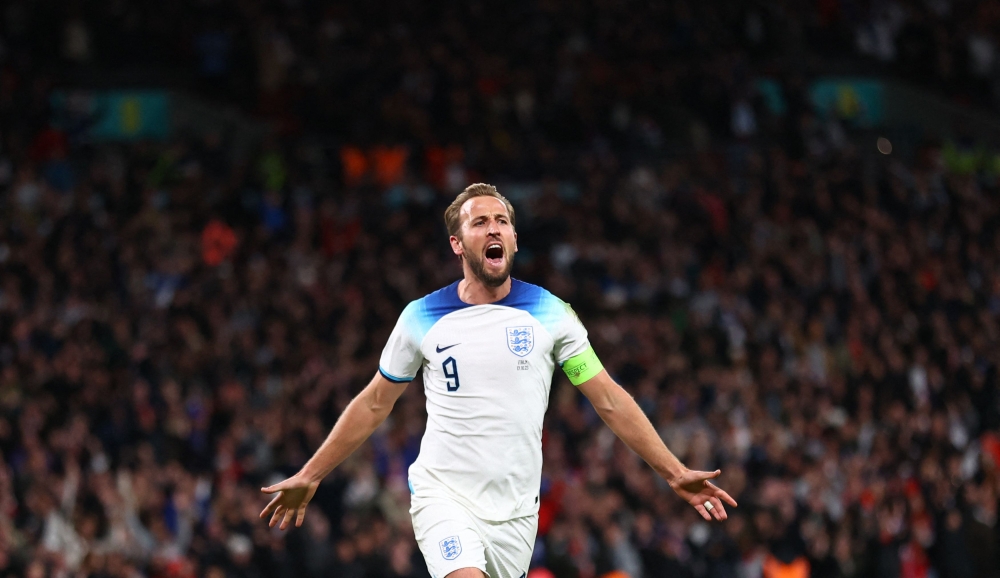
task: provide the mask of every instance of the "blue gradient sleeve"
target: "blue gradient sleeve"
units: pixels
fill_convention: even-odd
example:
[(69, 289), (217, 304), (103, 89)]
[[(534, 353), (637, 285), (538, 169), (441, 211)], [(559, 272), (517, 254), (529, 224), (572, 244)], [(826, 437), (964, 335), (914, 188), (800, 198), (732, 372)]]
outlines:
[(539, 301), (537, 312), (532, 313), (551, 334), (554, 340), (553, 355), (557, 363), (561, 366), (565, 361), (586, 351), (590, 348), (587, 331), (570, 305), (545, 290)]

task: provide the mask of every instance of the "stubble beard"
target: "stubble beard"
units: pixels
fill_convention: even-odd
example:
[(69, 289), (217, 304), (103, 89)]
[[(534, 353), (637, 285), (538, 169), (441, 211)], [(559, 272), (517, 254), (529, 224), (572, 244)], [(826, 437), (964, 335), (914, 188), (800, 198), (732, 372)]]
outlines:
[(500, 273), (494, 275), (489, 273), (486, 269), (483, 257), (468, 254), (464, 255), (474, 276), (488, 287), (495, 288), (500, 286), (509, 278), (513, 265), (513, 255), (507, 255), (505, 250), (506, 265)]

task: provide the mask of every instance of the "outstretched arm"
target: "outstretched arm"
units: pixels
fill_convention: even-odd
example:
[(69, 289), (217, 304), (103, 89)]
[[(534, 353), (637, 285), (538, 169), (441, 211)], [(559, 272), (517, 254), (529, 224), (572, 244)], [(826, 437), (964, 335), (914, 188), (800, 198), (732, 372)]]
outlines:
[[(662, 477), (666, 480), (674, 491), (690, 504), (707, 520), (725, 520), (727, 516), (723, 503), (736, 507), (736, 501), (709, 481), (719, 476), (722, 471), (704, 472), (689, 470), (668, 449), (634, 399), (612, 379), (606, 370), (601, 370), (598, 374), (577, 386), (591, 402), (602, 419), (621, 440), (641, 457)], [(705, 508), (705, 502), (712, 503), (712, 508)]]
[(277, 494), (259, 515), (261, 519), (272, 516), (268, 526), (272, 527), (280, 521), (280, 529), (285, 530), (294, 517), (296, 527), (302, 525), (307, 505), (312, 498), (321, 480), (358, 448), (388, 416), (396, 401), (405, 389), (407, 382), (399, 383), (388, 380), (380, 373), (376, 373), (375, 377), (363, 391), (350, 402), (321, 446), (299, 472), (280, 483), (261, 489), (265, 494)]

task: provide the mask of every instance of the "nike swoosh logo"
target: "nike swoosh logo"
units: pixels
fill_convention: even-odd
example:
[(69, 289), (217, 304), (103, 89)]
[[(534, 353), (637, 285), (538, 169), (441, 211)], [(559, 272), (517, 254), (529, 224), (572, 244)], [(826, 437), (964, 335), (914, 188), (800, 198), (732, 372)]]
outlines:
[(453, 345), (442, 347), (440, 345), (436, 346), (436, 352), (439, 353), (456, 346), (460, 344), (453, 344)]

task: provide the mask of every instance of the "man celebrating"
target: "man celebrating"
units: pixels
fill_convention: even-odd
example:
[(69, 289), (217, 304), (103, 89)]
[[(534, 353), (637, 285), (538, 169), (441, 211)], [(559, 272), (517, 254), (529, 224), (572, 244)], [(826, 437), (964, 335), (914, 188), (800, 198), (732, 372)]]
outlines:
[(409, 304), (402, 313), (381, 356), (379, 370), (367, 387), (349, 404), (320, 448), (297, 474), (262, 491), (275, 496), (259, 515), (284, 530), (292, 520), (298, 527), (321, 480), (363, 443), (386, 418), (403, 390), (422, 367), (428, 418), (418, 458), (409, 469), (412, 520), (416, 539), (431, 573), (438, 578), (523, 578), (528, 568), (536, 535), (542, 463), (542, 426), (554, 368), (557, 363), (589, 400), (605, 423), (706, 519), (726, 520), (723, 502), (736, 507), (734, 499), (710, 482), (722, 472), (689, 471), (666, 447), (635, 401), (607, 374), (589, 343), (585, 328), (568, 305), (544, 289), (509, 277), (517, 244), (513, 206), (492, 185), (476, 184), (467, 187), (444, 212), (452, 249), (461, 259), (465, 278)]

